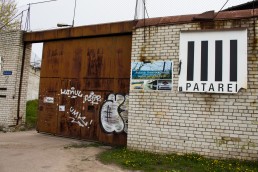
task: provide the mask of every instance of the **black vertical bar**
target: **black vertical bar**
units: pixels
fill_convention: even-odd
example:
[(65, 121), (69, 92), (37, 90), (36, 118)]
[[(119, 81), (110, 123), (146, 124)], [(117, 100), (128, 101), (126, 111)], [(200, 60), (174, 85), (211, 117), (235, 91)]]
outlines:
[(222, 40), (219, 40), (215, 41), (215, 81), (222, 81), (222, 73), (223, 69), (222, 65), (223, 61), (223, 52), (222, 54), (223, 48), (222, 50), (223, 45)]
[(237, 40), (230, 40), (230, 81), (237, 81)]
[(187, 81), (193, 81), (194, 71), (194, 41), (189, 41), (188, 44), (188, 54), (187, 69)]
[(208, 81), (208, 41), (202, 41), (201, 44), (201, 81)]

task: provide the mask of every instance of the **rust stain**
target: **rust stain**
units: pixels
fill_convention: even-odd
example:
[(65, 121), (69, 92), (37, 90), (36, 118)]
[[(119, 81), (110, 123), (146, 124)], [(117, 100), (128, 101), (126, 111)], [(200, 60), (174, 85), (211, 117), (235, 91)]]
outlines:
[(200, 22), (200, 27), (202, 30), (207, 29), (215, 29), (215, 22), (213, 21), (211, 22)]
[[(104, 96), (113, 93), (120, 93), (129, 94), (130, 75), (131, 49), (132, 36), (129, 33), (124, 35), (120, 35), (100, 36), (91, 38), (87, 38), (59, 41), (49, 41), (44, 43), (42, 63), (42, 70), (40, 82), (40, 107), (38, 117), (38, 124), (37, 131), (44, 132), (62, 136), (104, 142), (108, 144), (117, 145), (126, 145), (127, 137), (125, 133), (107, 135), (100, 127), (99, 112), (102, 103), (92, 105), (83, 103), (83, 95), (89, 95), (93, 92), (97, 95), (101, 95), (102, 101), (105, 100)], [(81, 118), (88, 118), (84, 121), (92, 121), (90, 127), (81, 127), (76, 124), (71, 116), (71, 107), (79, 113)], [(80, 91), (82, 95), (75, 98), (68, 97), (61, 94), (60, 90), (69, 89), (70, 91), (72, 87), (76, 91)], [(42, 100), (45, 97), (55, 97), (55, 104), (44, 104)], [(65, 111), (59, 111), (58, 105), (65, 106)], [(98, 34), (104, 30), (97, 30)], [(120, 29), (118, 26), (115, 30)]]
[[(146, 19), (145, 21), (145, 25), (143, 20), (139, 20), (136, 26), (136, 28), (139, 28), (144, 26), (156, 26), (174, 24), (179, 24), (195, 22), (194, 18), (199, 18), (197, 17), (201, 15), (199, 14), (195, 14), (191, 15), (187, 15), (175, 16), (163, 17)], [(242, 19), (246, 18), (257, 17), (258, 15), (258, 9), (255, 9), (253, 15), (253, 9), (249, 9), (245, 10), (229, 11), (224, 11), (219, 13), (214, 20), (215, 21), (227, 20), (234, 19)], [(209, 17), (208, 15), (208, 19), (211, 19), (210, 15)], [(205, 23), (205, 18), (203, 20)]]
[(237, 142), (241, 142), (241, 138), (235, 137), (222, 137), (221, 140), (228, 141)]
[(232, 27), (241, 27), (242, 23), (242, 21), (240, 20), (232, 20)]
[(257, 43), (257, 38), (256, 34), (257, 36), (256, 29), (256, 22), (257, 18), (253, 18), (253, 27), (254, 35), (253, 42), (254, 42), (253, 46), (253, 50), (255, 50)]
[(89, 37), (102, 35), (117, 34), (132, 33), (133, 28), (135, 25), (135, 21), (122, 21), (124, 22), (110, 23), (93, 25), (83, 26), (76, 27), (63, 29), (49, 30), (32, 32), (28, 32), (24, 34), (23, 42), (41, 42), (53, 40), (58, 40), (63, 39), (74, 38)]
[(73, 60), (73, 67), (72, 65), (73, 70), (72, 72), (79, 76), (80, 74), (81, 69), (80, 68), (81, 63), (80, 65), (80, 63), (82, 58), (82, 54), (83, 50), (81, 48), (77, 48), (76, 50), (75, 48), (74, 55), (72, 58)]
[(146, 51), (146, 46), (145, 45), (141, 47), (140, 57), (140, 61), (143, 62), (147, 61), (146, 60), (146, 55), (145, 57)]
[(103, 63), (103, 49), (96, 49), (98, 50), (92, 49), (88, 49), (87, 55), (88, 57), (89, 62), (88, 65), (88, 72), (89, 76), (95, 76), (99, 77), (100, 76)]
[(155, 114), (156, 118), (160, 118), (157, 120), (161, 121), (159, 120), (165, 116), (165, 112), (158, 112), (156, 113)]

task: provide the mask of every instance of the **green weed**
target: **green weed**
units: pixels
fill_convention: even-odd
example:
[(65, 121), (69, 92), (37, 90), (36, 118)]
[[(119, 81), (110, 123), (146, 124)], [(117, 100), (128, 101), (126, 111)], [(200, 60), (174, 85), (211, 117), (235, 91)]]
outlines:
[(35, 128), (36, 126), (37, 115), (38, 105), (38, 100), (30, 100), (32, 101), (28, 101), (26, 105), (26, 127), (29, 128)]
[(113, 163), (118, 165), (124, 168), (134, 170), (139, 170), (149, 172), (210, 172), (258, 172), (258, 161), (251, 161), (229, 160), (222, 160), (212, 159), (206, 158), (197, 154), (187, 154), (183, 155), (171, 154), (162, 154), (152, 153), (141, 151), (137, 151), (129, 150), (125, 148), (116, 148), (104, 152), (98, 155), (97, 157), (102, 163), (107, 164)]

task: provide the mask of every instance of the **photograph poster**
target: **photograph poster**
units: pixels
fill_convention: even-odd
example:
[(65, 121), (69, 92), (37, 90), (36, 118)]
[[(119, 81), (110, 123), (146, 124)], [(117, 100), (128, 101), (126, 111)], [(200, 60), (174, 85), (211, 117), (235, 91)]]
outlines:
[(172, 75), (173, 67), (173, 62), (171, 61), (157, 61), (153, 62), (146, 63), (142, 62), (132, 62), (131, 66), (132, 68), (132, 76), (130, 89), (133, 90), (172, 90), (173, 86), (172, 83), (172, 79), (173, 73)]

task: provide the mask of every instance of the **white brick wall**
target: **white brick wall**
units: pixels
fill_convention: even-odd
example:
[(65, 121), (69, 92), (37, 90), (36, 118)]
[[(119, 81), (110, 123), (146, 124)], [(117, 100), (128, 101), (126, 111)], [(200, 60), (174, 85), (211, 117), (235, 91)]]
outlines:
[[(179, 47), (179, 37), (180, 31), (187, 30), (201, 30), (202, 26), (198, 23), (194, 23), (163, 26), (156, 26), (146, 27), (146, 41), (144, 44), (143, 35), (143, 28), (136, 29), (133, 34), (132, 53), (132, 62), (144, 60), (150, 61), (165, 60), (171, 60), (174, 62), (173, 91), (169, 92), (160, 91), (130, 91), (129, 114), (129, 126), (127, 146), (134, 149), (168, 153), (168, 152), (189, 153), (195, 152), (206, 156), (227, 158), (254, 159), (258, 159), (258, 56), (258, 42), (254, 42), (253, 19), (244, 19), (236, 21), (217, 21), (214, 29), (248, 27), (248, 90), (242, 90), (237, 94), (225, 94), (191, 93), (182, 93), (177, 91), (178, 81)], [(258, 33), (258, 24), (256, 24), (256, 38)]]
[(27, 101), (29, 100), (33, 100), (38, 99), (39, 91), (39, 87), (40, 73), (40, 69), (34, 69), (31, 65), (29, 68), (28, 86), (27, 97)]
[[(6, 98), (0, 98), (0, 125), (7, 127), (16, 124), (17, 115), (18, 101), (19, 87), (20, 83), (21, 69), (22, 60), (24, 47), (22, 39), (23, 39), (23, 31), (8, 31), (6, 32), (0, 32), (0, 55), (3, 60), (2, 68), (0, 74), (0, 88), (6, 88), (7, 90), (0, 91), (0, 95), (6, 95)], [(26, 46), (25, 64), (23, 77), (20, 107), (20, 115), (22, 118), (22, 122), (25, 122), (26, 95), (27, 89), (28, 68), (30, 57), (31, 45)], [(12, 71), (12, 75), (9, 76), (3, 75), (3, 71)]]

